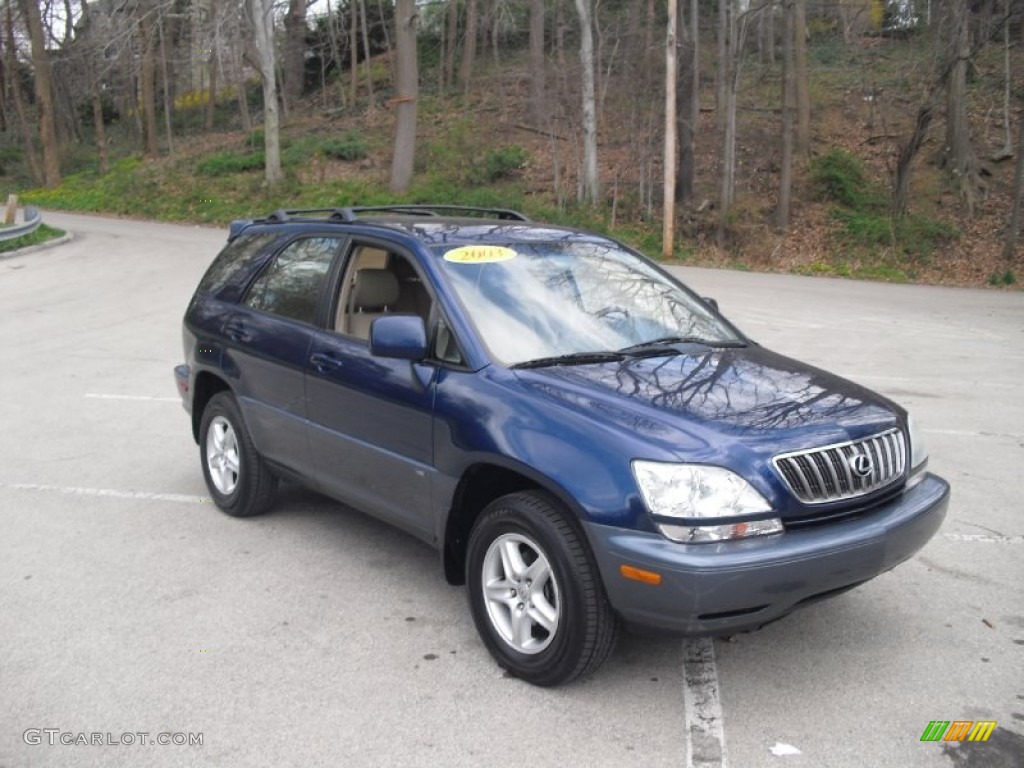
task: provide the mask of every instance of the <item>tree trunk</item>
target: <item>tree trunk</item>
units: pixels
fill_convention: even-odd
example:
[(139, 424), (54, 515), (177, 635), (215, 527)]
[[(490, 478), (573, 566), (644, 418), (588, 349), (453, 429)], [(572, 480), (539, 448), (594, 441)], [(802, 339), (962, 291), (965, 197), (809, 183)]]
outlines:
[(1020, 228), (1022, 200), (1024, 196), (1024, 114), (1022, 114), (1020, 120), (1019, 136), (1015, 172), (1013, 200), (1011, 208), (1009, 224), (1003, 254), (1006, 260), (1011, 260), (1015, 257)]
[[(676, 188), (681, 201), (686, 204), (692, 203), (694, 196), (694, 186), (696, 171), (696, 139), (699, 115), (699, 79), (700, 75), (699, 26), (698, 0), (690, 0), (689, 23), (679, 25), (683, 41), (682, 49), (684, 60), (688, 62), (689, 69), (681, 79), (680, 96), (682, 107), (678, 113), (680, 160)], [(680, 18), (684, 15), (685, 1), (680, 7)]]
[[(214, 42), (209, 57), (209, 73), (210, 71), (208, 90), (208, 96), (205, 113), (204, 128), (205, 132), (212, 132), (214, 128), (216, 111), (216, 98), (218, 83), (218, 59), (216, 42)], [(166, 78), (164, 83), (166, 94), (167, 88)], [(166, 59), (163, 59), (164, 66), (166, 66)], [(161, 37), (161, 47), (162, 45), (162, 35)]]
[(942, 156), (942, 165), (950, 173), (962, 199), (969, 217), (973, 217), (976, 204), (984, 194), (985, 186), (980, 174), (980, 167), (971, 143), (966, 97), (966, 80), (968, 64), (971, 57), (968, 17), (966, 0), (949, 0), (949, 13), (947, 24), (951, 37), (950, 56), (953, 62), (946, 84), (946, 140)]
[[(163, 92), (163, 105), (166, 140), (169, 153), (174, 154), (172, 113), (173, 115), (173, 100), (171, 94), (171, 80), (169, 74), (168, 60), (163, 20), (158, 21), (158, 32), (161, 60), (161, 68)], [(212, 109), (208, 114), (208, 120), (211, 124), (210, 130), (212, 130)], [(215, 88), (211, 86), (211, 106), (213, 103)]]
[(788, 228), (790, 219), (792, 176), (794, 145), (794, 122), (795, 102), (797, 98), (797, 77), (795, 56), (796, 38), (802, 34), (797, 23), (798, 14), (795, 7), (799, 0), (783, 0), (784, 17), (783, 38), (782, 124), (782, 146), (779, 189), (776, 214), (776, 228), (782, 233)]
[(418, 64), (415, 27), (417, 14), (415, 0), (397, 0), (396, 11), (396, 48), (395, 53), (397, 61), (395, 108), (396, 112), (394, 148), (389, 189), (396, 194), (404, 194), (410, 187), (414, 169), (418, 104)]
[(460, 66), (459, 77), (459, 83), (464, 92), (468, 94), (468, 86), (476, 56), (476, 46), (478, 19), (477, 0), (467, 0), (467, 11), (466, 26), (463, 41), (463, 53)]
[(234, 26), (234, 35), (237, 48), (232, 57), (233, 77), (237, 94), (238, 107), (243, 131), (248, 135), (253, 131), (252, 120), (249, 108), (243, 60), (241, 52), (244, 48), (244, 41), (241, 17), (236, 15)]
[(367, 12), (365, 0), (358, 0), (360, 8), (361, 29), (363, 46), (365, 76), (366, 80), (369, 105), (374, 107), (375, 103), (374, 84), (373, 83), (371, 53), (369, 41), (367, 19)]
[(102, 104), (94, 72), (90, 72), (90, 91), (94, 128), (95, 140), (98, 156), (100, 174), (105, 176), (109, 171), (109, 161), (106, 143), (106, 138)]
[(582, 88), (582, 120), (584, 151), (582, 175), (582, 202), (593, 205), (598, 202), (600, 193), (597, 156), (597, 136), (593, 33), (590, 0), (574, 0), (580, 20), (580, 52)]
[(544, 54), (545, 19), (545, 0), (530, 0), (529, 38), (530, 86), (530, 102), (534, 121), (537, 126), (542, 125), (547, 112), (545, 100), (546, 82), (546, 62)]
[(892, 199), (892, 210), (894, 215), (901, 216), (905, 214), (908, 208), (910, 187), (913, 163), (930, 127), (933, 116), (933, 108), (931, 104), (926, 104), (919, 109), (915, 122), (915, 129), (908, 141), (901, 146), (897, 161)]
[(152, 24), (148, 12), (143, 10), (139, 22), (139, 43), (141, 56), (140, 83), (143, 116), (144, 142), (144, 150), (146, 155), (151, 156), (157, 155), (158, 151), (155, 108), (155, 69)]
[(794, 0), (794, 24), (793, 39), (795, 103), (796, 117), (795, 150), (801, 157), (808, 157), (810, 150), (810, 105), (807, 54), (807, 39), (806, 0)]
[(735, 0), (718, 0), (717, 48), (716, 53), (716, 115), (719, 127), (724, 130), (726, 119), (727, 84), (730, 54), (728, 46), (729, 42), (729, 30), (731, 14), (730, 4)]
[(455, 63), (458, 39), (458, 0), (448, 0), (446, 10), (446, 46), (444, 54), (443, 71), (443, 86), (446, 91), (453, 84), (455, 73)]
[(278, 107), (272, 0), (247, 0), (253, 31), (253, 35), (263, 87), (264, 120), (265, 179), (267, 184), (272, 185), (282, 181), (284, 177), (280, 158), (280, 121)]
[(21, 80), (17, 75), (16, 46), (12, 7), (9, 2), (5, 7), (6, 25), (6, 39), (5, 54), (7, 65), (5, 69), (5, 75), (9, 80), (9, 91), (12, 95), (20, 133), (22, 138), (25, 155), (35, 184), (43, 184), (45, 179), (43, 171), (29, 124), (25, 94), (23, 93)]
[(353, 105), (357, 102), (359, 77), (358, 70), (358, 18), (359, 10), (357, 0), (349, 0), (349, 5), (351, 12), (350, 17), (349, 42), (350, 64), (350, 100)]
[(18, 0), (28, 28), (31, 44), (33, 66), (35, 75), (35, 86), (40, 128), (40, 137), (43, 153), (43, 175), (47, 187), (57, 187), (61, 182), (59, 156), (54, 109), (54, 94), (50, 60), (46, 45), (39, 6), (35, 0)]
[(307, 23), (307, 0), (290, 0), (284, 19), (284, 27), (285, 31), (283, 92), (286, 103), (294, 108), (302, 98), (304, 81)]
[(677, 0), (668, 0), (666, 47), (665, 120), (663, 183), (663, 231), (662, 254), (665, 258), (671, 257), (674, 251), (675, 199), (675, 190), (677, 167), (676, 151), (677, 147), (676, 127), (677, 115), (676, 93), (677, 85), (677, 41), (678, 11)]

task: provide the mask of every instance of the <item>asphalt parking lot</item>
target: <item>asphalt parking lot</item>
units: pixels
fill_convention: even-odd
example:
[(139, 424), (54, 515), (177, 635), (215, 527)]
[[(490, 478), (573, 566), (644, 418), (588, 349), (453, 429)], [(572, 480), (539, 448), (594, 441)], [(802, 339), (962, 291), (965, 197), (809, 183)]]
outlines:
[[(463, 589), (446, 585), (435, 553), (412, 538), (304, 490), (287, 485), (271, 514), (246, 521), (223, 516), (208, 500), (188, 422), (175, 393), (171, 368), (182, 359), (180, 319), (195, 284), (224, 240), (225, 231), (48, 213), (44, 220), (74, 233), (66, 245), (0, 261), (0, 766), (565, 766), (1024, 766), (1024, 520), (1020, 499), (1024, 461), (1024, 293), (890, 285), (681, 268), (676, 271), (757, 341), (880, 390), (912, 410), (931, 445), (931, 469), (951, 481), (954, 496), (942, 531), (917, 557), (861, 588), (731, 640), (695, 641), (627, 635), (597, 675), (559, 689), (541, 690), (503, 676), (476, 636)], [(934, 720), (997, 721), (987, 743), (921, 742), (923, 730)]]

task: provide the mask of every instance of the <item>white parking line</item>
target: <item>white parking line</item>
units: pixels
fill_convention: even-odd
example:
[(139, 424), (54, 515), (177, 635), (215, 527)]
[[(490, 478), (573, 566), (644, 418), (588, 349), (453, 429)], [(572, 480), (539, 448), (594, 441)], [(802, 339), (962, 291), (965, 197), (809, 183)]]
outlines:
[(99, 393), (86, 393), (83, 397), (93, 399), (119, 400), (140, 401), (173, 402), (181, 402), (180, 398), (172, 397), (148, 396), (142, 395), (109, 394)]
[(949, 540), (955, 541), (1008, 544), (1020, 544), (1024, 543), (1024, 535), (1008, 536), (985, 534), (968, 534), (946, 533), (942, 536)]
[(683, 641), (683, 673), (685, 718), (686, 768), (726, 768), (726, 758), (723, 719), (712, 638), (697, 638)]
[(137, 500), (149, 500), (166, 501), (178, 503), (190, 503), (211, 502), (211, 499), (192, 495), (109, 489), (77, 487), (67, 487), (28, 483), (0, 483), (0, 488), (5, 489), (27, 491), (52, 492), (75, 495), (107, 497)]

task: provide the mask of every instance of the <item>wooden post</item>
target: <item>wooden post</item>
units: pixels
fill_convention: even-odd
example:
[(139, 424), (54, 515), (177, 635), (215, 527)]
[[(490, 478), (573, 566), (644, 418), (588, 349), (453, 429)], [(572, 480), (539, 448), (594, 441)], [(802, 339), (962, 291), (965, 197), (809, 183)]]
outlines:
[(16, 216), (18, 203), (18, 198), (16, 194), (9, 194), (6, 206), (5, 218), (4, 222), (5, 226), (10, 226), (14, 224)]

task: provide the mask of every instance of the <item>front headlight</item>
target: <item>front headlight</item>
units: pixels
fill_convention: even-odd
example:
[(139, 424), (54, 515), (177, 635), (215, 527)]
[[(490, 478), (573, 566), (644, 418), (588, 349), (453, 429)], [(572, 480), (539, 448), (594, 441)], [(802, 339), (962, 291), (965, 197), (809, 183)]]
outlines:
[(910, 445), (910, 473), (907, 485), (907, 489), (911, 488), (923, 479), (929, 456), (927, 448), (923, 440), (920, 430), (917, 426), (913, 417), (908, 414), (907, 421), (907, 428)]
[[(768, 517), (773, 510), (767, 500), (739, 475), (720, 467), (634, 460), (631, 466), (640, 492), (660, 531), (670, 539), (686, 543), (719, 541), (781, 532), (783, 528), (779, 517)], [(656, 518), (672, 518), (671, 522)]]

